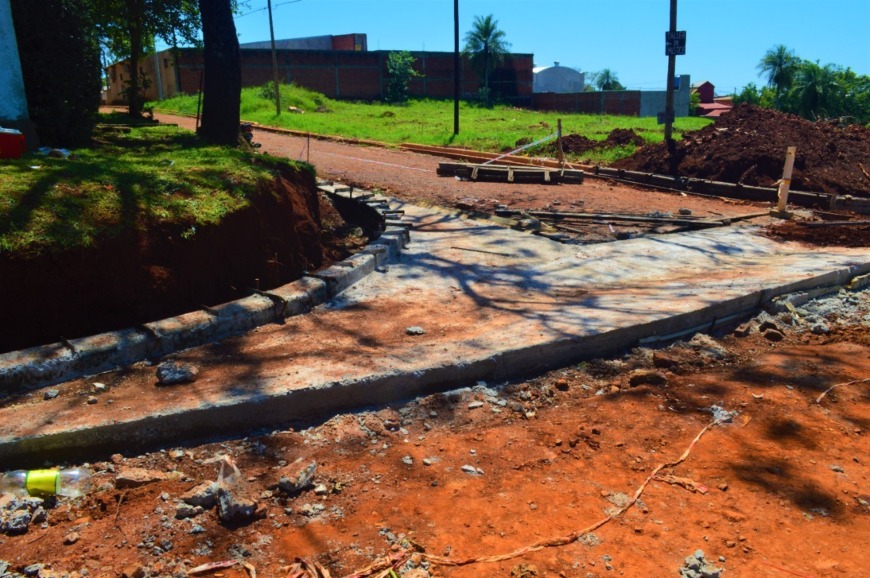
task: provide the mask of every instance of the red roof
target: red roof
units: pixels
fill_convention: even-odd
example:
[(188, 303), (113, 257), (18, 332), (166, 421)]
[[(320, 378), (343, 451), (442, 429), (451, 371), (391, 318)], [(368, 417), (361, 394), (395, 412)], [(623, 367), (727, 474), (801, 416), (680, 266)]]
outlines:
[(717, 118), (726, 113), (732, 111), (731, 106), (726, 109), (718, 109), (707, 112), (709, 113), (698, 115), (706, 118)]

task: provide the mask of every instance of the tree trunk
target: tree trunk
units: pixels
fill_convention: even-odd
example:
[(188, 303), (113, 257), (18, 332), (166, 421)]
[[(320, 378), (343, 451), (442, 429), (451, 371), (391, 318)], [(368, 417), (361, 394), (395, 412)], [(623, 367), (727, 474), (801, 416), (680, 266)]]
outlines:
[(239, 133), (241, 81), (240, 50), (232, 15), (231, 0), (199, 0), (202, 22), (204, 49), (204, 81), (202, 122), (198, 134), (217, 144), (232, 146), (238, 145)]
[(130, 79), (127, 91), (129, 109), (128, 114), (132, 117), (140, 117), (142, 110), (142, 102), (140, 96), (141, 79), (139, 75), (139, 61), (142, 55), (144, 13), (145, 9), (141, 0), (127, 0), (128, 29), (130, 38)]

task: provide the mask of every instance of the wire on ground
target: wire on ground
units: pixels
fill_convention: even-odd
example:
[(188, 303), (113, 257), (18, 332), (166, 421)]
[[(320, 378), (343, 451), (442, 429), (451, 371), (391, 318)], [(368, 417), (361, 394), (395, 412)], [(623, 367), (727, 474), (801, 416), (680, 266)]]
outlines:
[[(680, 457), (673, 461), (660, 464), (652, 471), (627, 503), (623, 507), (591, 525), (583, 529), (562, 537), (542, 541), (505, 554), (456, 560), (423, 552), (407, 550), (401, 551), (374, 563), (366, 569), (348, 575), (343, 578), (385, 578), (406, 563), (413, 554), (417, 553), (424, 559), (435, 564), (457, 567), (480, 563), (491, 563), (505, 561), (547, 548), (557, 547), (567, 545), (600, 528), (621, 515), (637, 503), (649, 483), (655, 480), (663, 469), (675, 467), (685, 461), (704, 434), (714, 427), (725, 421), (721, 419), (717, 419), (704, 427), (695, 437)], [(307, 574), (296, 574), (300, 578), (328, 578), (329, 574), (311, 572)]]

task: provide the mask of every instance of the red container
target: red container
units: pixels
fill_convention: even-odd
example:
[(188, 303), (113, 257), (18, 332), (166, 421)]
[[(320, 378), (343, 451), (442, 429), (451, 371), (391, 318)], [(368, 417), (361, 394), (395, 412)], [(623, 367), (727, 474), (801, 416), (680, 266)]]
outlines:
[(0, 128), (0, 158), (12, 158), (16, 159), (21, 157), (25, 151), (25, 137), (20, 131), (13, 129)]

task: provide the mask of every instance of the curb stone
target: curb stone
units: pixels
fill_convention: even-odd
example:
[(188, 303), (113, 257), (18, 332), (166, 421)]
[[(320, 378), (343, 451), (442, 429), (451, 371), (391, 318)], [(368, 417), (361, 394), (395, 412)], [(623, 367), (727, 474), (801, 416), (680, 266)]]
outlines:
[(384, 226), (391, 204), (399, 201), (377, 194), (347, 187), (321, 180), (318, 184), (319, 191), (354, 201), (363, 210), (373, 212), (384, 228), (361, 252), (316, 273), (307, 273), (301, 279), (267, 291), (255, 291), (252, 295), (222, 304), (116, 331), (0, 354), (0, 392), (35, 389), (118, 368), (140, 361), (161, 357), (188, 348), (204, 345), (309, 311), (315, 306), (327, 301), (400, 255), (410, 239), (410, 234), (404, 226)]

